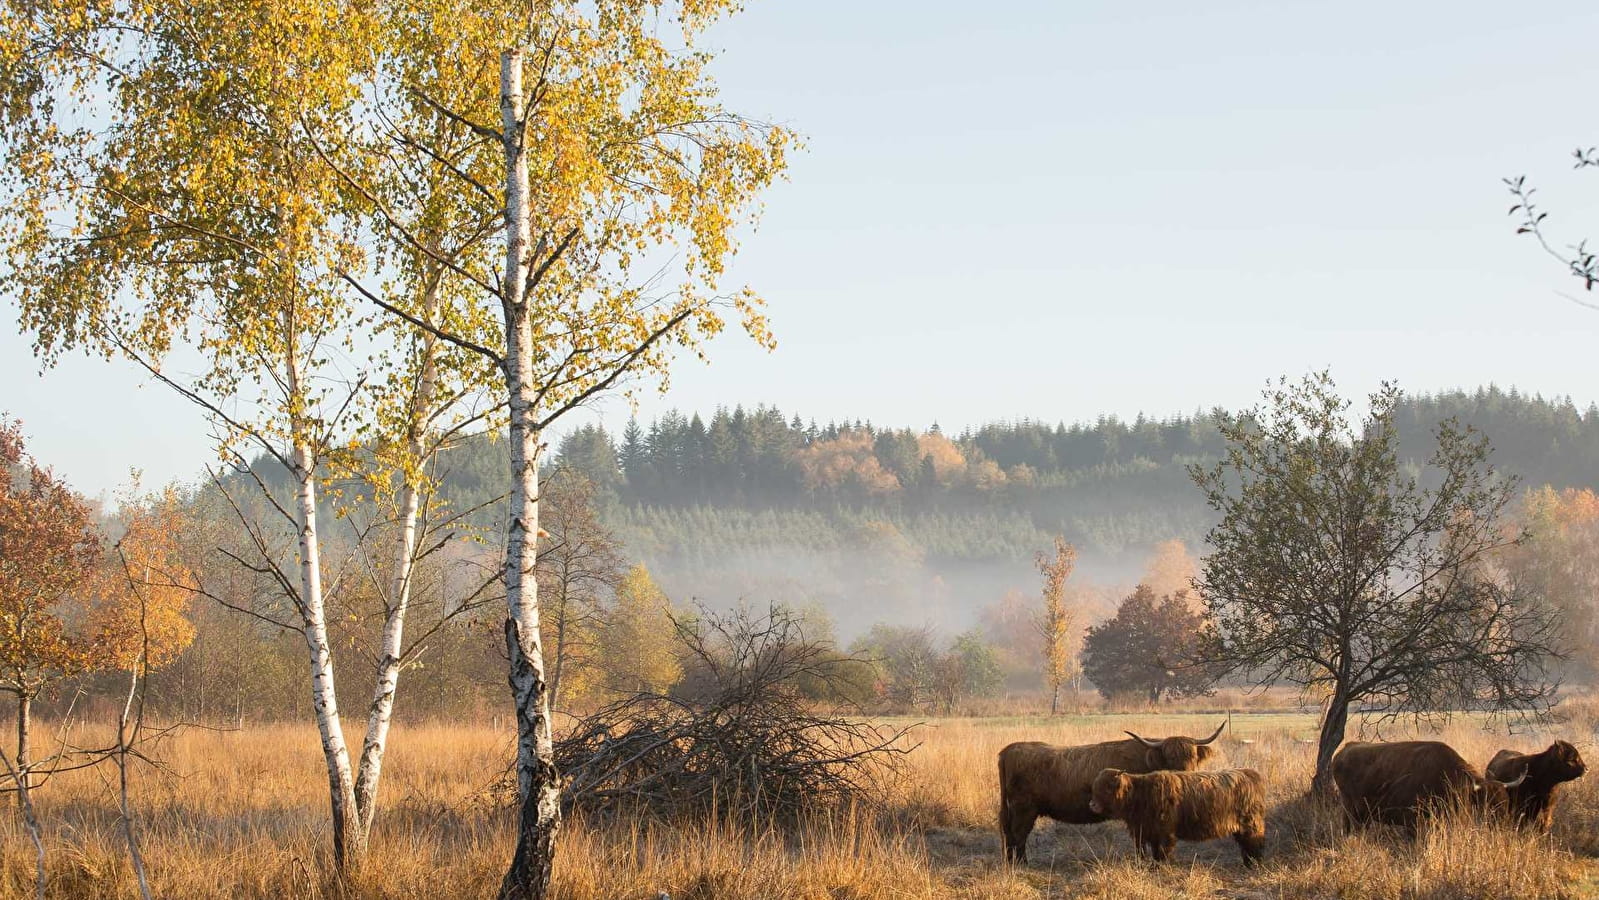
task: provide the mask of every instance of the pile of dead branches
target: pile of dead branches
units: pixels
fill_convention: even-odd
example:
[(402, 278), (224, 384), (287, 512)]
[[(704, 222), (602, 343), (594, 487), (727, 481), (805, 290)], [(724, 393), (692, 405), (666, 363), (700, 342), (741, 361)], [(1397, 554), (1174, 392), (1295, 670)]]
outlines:
[(807, 637), (804, 619), (782, 606), (761, 611), (701, 612), (674, 622), (684, 662), (684, 677), (670, 692), (634, 692), (581, 719), (556, 745), (556, 763), (565, 783), (564, 801), (568, 809), (639, 811), (667, 816), (693, 812), (785, 818), (829, 808), (880, 803), (912, 747), (904, 730), (879, 726), (842, 711), (818, 709), (799, 689), (839, 677), (850, 660), (835, 653), (827, 641)]

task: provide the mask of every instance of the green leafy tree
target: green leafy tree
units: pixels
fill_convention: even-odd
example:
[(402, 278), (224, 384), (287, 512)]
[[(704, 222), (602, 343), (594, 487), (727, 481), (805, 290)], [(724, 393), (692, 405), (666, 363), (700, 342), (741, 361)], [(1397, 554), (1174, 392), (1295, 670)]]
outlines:
[(952, 713), (959, 703), (968, 698), (993, 696), (1003, 683), (1003, 675), (995, 648), (985, 640), (978, 630), (970, 630), (955, 637), (948, 648), (933, 664), (932, 691), (946, 714)]
[(1268, 389), (1260, 406), (1222, 421), (1229, 452), (1219, 463), (1190, 470), (1221, 521), (1211, 530), (1199, 585), (1222, 639), (1214, 659), (1265, 684), (1288, 681), (1324, 702), (1313, 789), (1331, 791), (1330, 759), (1343, 740), (1350, 711), (1357, 704), (1392, 716), (1486, 707), (1536, 713), (1548, 703), (1554, 688), (1544, 673), (1554, 638), (1554, 621), (1545, 605), (1495, 582), (1487, 563), (1506, 540), (1502, 514), (1513, 493), (1513, 480), (1494, 476), (1486, 439), (1447, 420), (1436, 427), (1436, 447), (1424, 473), (1408, 473), (1399, 463), (1394, 419), (1401, 392), (1388, 384), (1370, 396), (1368, 410), (1357, 423), (1325, 371)]

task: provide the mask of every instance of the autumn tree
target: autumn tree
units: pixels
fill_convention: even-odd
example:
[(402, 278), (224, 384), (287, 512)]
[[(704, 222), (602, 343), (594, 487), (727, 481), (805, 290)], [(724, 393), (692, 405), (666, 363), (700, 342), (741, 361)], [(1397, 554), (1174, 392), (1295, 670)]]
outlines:
[(128, 686), (117, 722), (117, 741), (110, 758), (116, 764), (121, 824), (142, 900), (152, 897), (132, 811), (130, 754), (145, 755), (136, 749), (142, 739), (148, 673), (169, 663), (193, 641), (196, 632), (184, 613), (198, 590), (195, 577), (186, 564), (183, 540), (187, 518), (183, 495), (172, 486), (150, 497), (137, 497), (131, 489), (118, 509), (123, 532), (115, 544), (115, 562), (105, 567), (98, 581), (97, 601), (88, 618), (99, 666), (128, 673)]
[(1203, 662), (1210, 630), (1206, 620), (1183, 591), (1159, 597), (1151, 586), (1142, 583), (1122, 601), (1113, 617), (1087, 630), (1082, 651), (1084, 674), (1106, 700), (1125, 695), (1141, 695), (1154, 705), (1164, 698), (1208, 695), (1214, 682), (1213, 667)]
[(190, 550), (184, 543), (188, 527), (187, 498), (173, 485), (148, 496), (139, 496), (131, 491), (120, 503), (117, 517), (123, 531), (97, 573), (87, 624), (98, 668), (132, 673), (136, 680), (169, 664), (193, 642), (196, 632), (187, 612), (200, 587), (187, 561)]
[(1011, 590), (979, 611), (979, 621), (985, 640), (995, 648), (998, 661), (1008, 686), (1013, 688), (1025, 685), (1030, 687), (1039, 684), (1040, 668), (1037, 661), (1043, 656), (1043, 634), (1038, 625), (1038, 613), (1035, 601), (1020, 590)]
[(863, 430), (848, 430), (831, 439), (818, 441), (795, 452), (795, 461), (805, 486), (812, 490), (838, 490), (870, 496), (886, 495), (901, 490), (900, 480), (882, 465), (877, 456), (873, 437)]
[(1204, 560), (1199, 586), (1221, 637), (1214, 660), (1265, 684), (1286, 681), (1325, 696), (1313, 790), (1331, 791), (1330, 761), (1344, 737), (1350, 711), (1356, 704), (1392, 716), (1478, 708), (1538, 712), (1553, 694), (1545, 669), (1554, 637), (1554, 621), (1542, 602), (1497, 583), (1488, 563), (1506, 540), (1502, 514), (1513, 496), (1514, 482), (1491, 470), (1487, 440), (1450, 420), (1439, 423), (1424, 473), (1410, 473), (1400, 466), (1394, 417), (1401, 392), (1387, 384), (1369, 397), (1369, 409), (1357, 422), (1325, 371), (1268, 388), (1261, 405), (1222, 420), (1229, 450), (1217, 464), (1192, 466), (1191, 473), (1220, 519), (1206, 538), (1213, 550)]
[(1516, 525), (1526, 531), (1526, 539), (1506, 547), (1497, 555), (1496, 564), (1502, 567), (1508, 584), (1527, 595), (1544, 597), (1559, 613), (1562, 624), (1561, 648), (1567, 656), (1566, 675), (1592, 684), (1599, 675), (1599, 495), (1586, 488), (1553, 489), (1547, 486), (1527, 492), (1522, 499)]
[(1077, 631), (1083, 626), (1069, 604), (1067, 596), (1067, 583), (1076, 563), (1076, 549), (1060, 537), (1056, 537), (1053, 554), (1039, 552), (1036, 561), (1044, 580), (1042, 592), (1043, 607), (1038, 619), (1038, 626), (1043, 638), (1044, 683), (1051, 695), (1050, 714), (1057, 713), (1059, 694), (1062, 686), (1075, 683), (1081, 672), (1078, 656)]
[[(501, 886), (502, 897), (533, 898), (545, 895), (559, 811), (536, 575), (539, 464), (547, 430), (564, 415), (633, 374), (664, 372), (673, 348), (692, 348), (723, 328), (728, 310), (763, 344), (770, 340), (756, 297), (747, 291), (726, 295), (719, 286), (738, 226), (750, 218), (758, 195), (783, 169), (790, 132), (736, 115), (720, 107), (698, 38), (713, 21), (736, 8), (730, 2), (462, 3), (444, 0), (386, 8), (382, 68), (365, 94), (376, 113), (349, 135), (327, 134), (321, 149), (383, 221), (373, 238), (388, 247), (429, 250), (433, 230), (387, 208), (380, 187), (385, 167), (409, 174), (447, 170), (461, 201), (501, 222), (496, 256), (461, 258), (447, 266), (469, 294), (433, 319), (387, 302), (371, 287), (359, 288), (381, 309), (474, 355), (494, 381), (508, 418), (510, 491), (505, 565), (506, 637), (518, 731), (518, 787), (522, 802), (516, 854)], [(657, 26), (668, 19), (679, 25), (668, 38)]]
[[(553, 471), (542, 486), (543, 526), (549, 536), (540, 542), (536, 575), (550, 616), (541, 622), (543, 642), (551, 650), (550, 703), (558, 706), (564, 689), (569, 697), (582, 695), (595, 685), (599, 667), (596, 655), (601, 650), (608, 601), (615, 595), (618, 605), (611, 615), (626, 615), (639, 610), (622, 610), (623, 603), (636, 604), (636, 594), (648, 592), (657, 600), (658, 590), (648, 591), (642, 583), (648, 573), (638, 569), (628, 573), (617, 537), (600, 519), (595, 503), (595, 486), (586, 476), (574, 469), (562, 467)], [(655, 610), (643, 610), (652, 628), (661, 625)], [(624, 598), (621, 593), (624, 588), (631, 593)]]
[(70, 623), (82, 616), (103, 546), (93, 523), (93, 509), (62, 480), (27, 453), (20, 422), (0, 418), (0, 690), (12, 694), (16, 701), (15, 779), (25, 804), (35, 760), (31, 744), (32, 704), (47, 685), (60, 678), (88, 669), (96, 659), (88, 636)]
[(1199, 560), (1191, 554), (1183, 540), (1173, 538), (1160, 542), (1155, 546), (1139, 583), (1148, 586), (1157, 598), (1183, 592), (1191, 603), (1198, 603), (1199, 599), (1192, 589), (1193, 582), (1199, 571)]
[(674, 652), (675, 629), (670, 603), (643, 565), (636, 565), (629, 570), (617, 586), (614, 600), (607, 611), (600, 631), (598, 667), (606, 689), (618, 694), (665, 691), (682, 676), (682, 667)]

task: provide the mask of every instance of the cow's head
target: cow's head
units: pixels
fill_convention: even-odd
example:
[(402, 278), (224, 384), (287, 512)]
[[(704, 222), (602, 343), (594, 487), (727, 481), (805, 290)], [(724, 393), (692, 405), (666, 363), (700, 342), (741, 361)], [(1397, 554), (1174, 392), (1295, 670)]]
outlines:
[(1146, 764), (1150, 770), (1190, 771), (1196, 769), (1214, 755), (1213, 743), (1226, 725), (1225, 720), (1208, 738), (1200, 739), (1183, 736), (1175, 736), (1157, 740), (1143, 737), (1130, 731), (1124, 732), (1147, 746)]
[(1528, 771), (1535, 767), (1539, 770), (1539, 780), (1553, 784), (1577, 779), (1585, 774), (1586, 768), (1583, 759), (1575, 746), (1565, 740), (1557, 740), (1548, 748), (1537, 756), (1537, 762), (1529, 760)]
[(1120, 769), (1108, 768), (1101, 771), (1094, 780), (1091, 787), (1089, 806), (1090, 810), (1097, 815), (1116, 817), (1122, 815), (1127, 797), (1131, 788), (1131, 777)]

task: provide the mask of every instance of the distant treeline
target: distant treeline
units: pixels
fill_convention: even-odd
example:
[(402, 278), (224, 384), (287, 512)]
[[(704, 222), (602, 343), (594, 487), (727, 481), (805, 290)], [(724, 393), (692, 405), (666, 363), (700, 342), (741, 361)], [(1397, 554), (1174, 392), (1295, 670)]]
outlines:
[[(1102, 417), (1094, 423), (1052, 424), (1034, 420), (990, 424), (949, 437), (935, 424), (923, 431), (877, 427), (865, 420), (815, 421), (762, 406), (715, 410), (709, 417), (672, 411), (647, 424), (633, 420), (619, 436), (590, 425), (567, 434), (558, 444), (555, 464), (581, 470), (609, 500), (607, 518), (647, 555), (722, 556), (730, 550), (782, 545), (824, 551), (851, 541), (868, 522), (888, 522), (926, 557), (956, 561), (1027, 560), (1057, 532), (1091, 552), (1114, 555), (1174, 537), (1196, 542), (1210, 520), (1185, 466), (1220, 455), (1219, 410), (1163, 419)], [(1412, 397), (1399, 410), (1405, 458), (1419, 466), (1431, 451), (1431, 430), (1451, 416), (1489, 436), (1495, 467), (1532, 485), (1599, 486), (1599, 409), (1491, 387)], [(458, 509), (483, 503), (501, 492), (503, 443), (478, 440), (451, 452), (445, 466), (444, 492)]]

